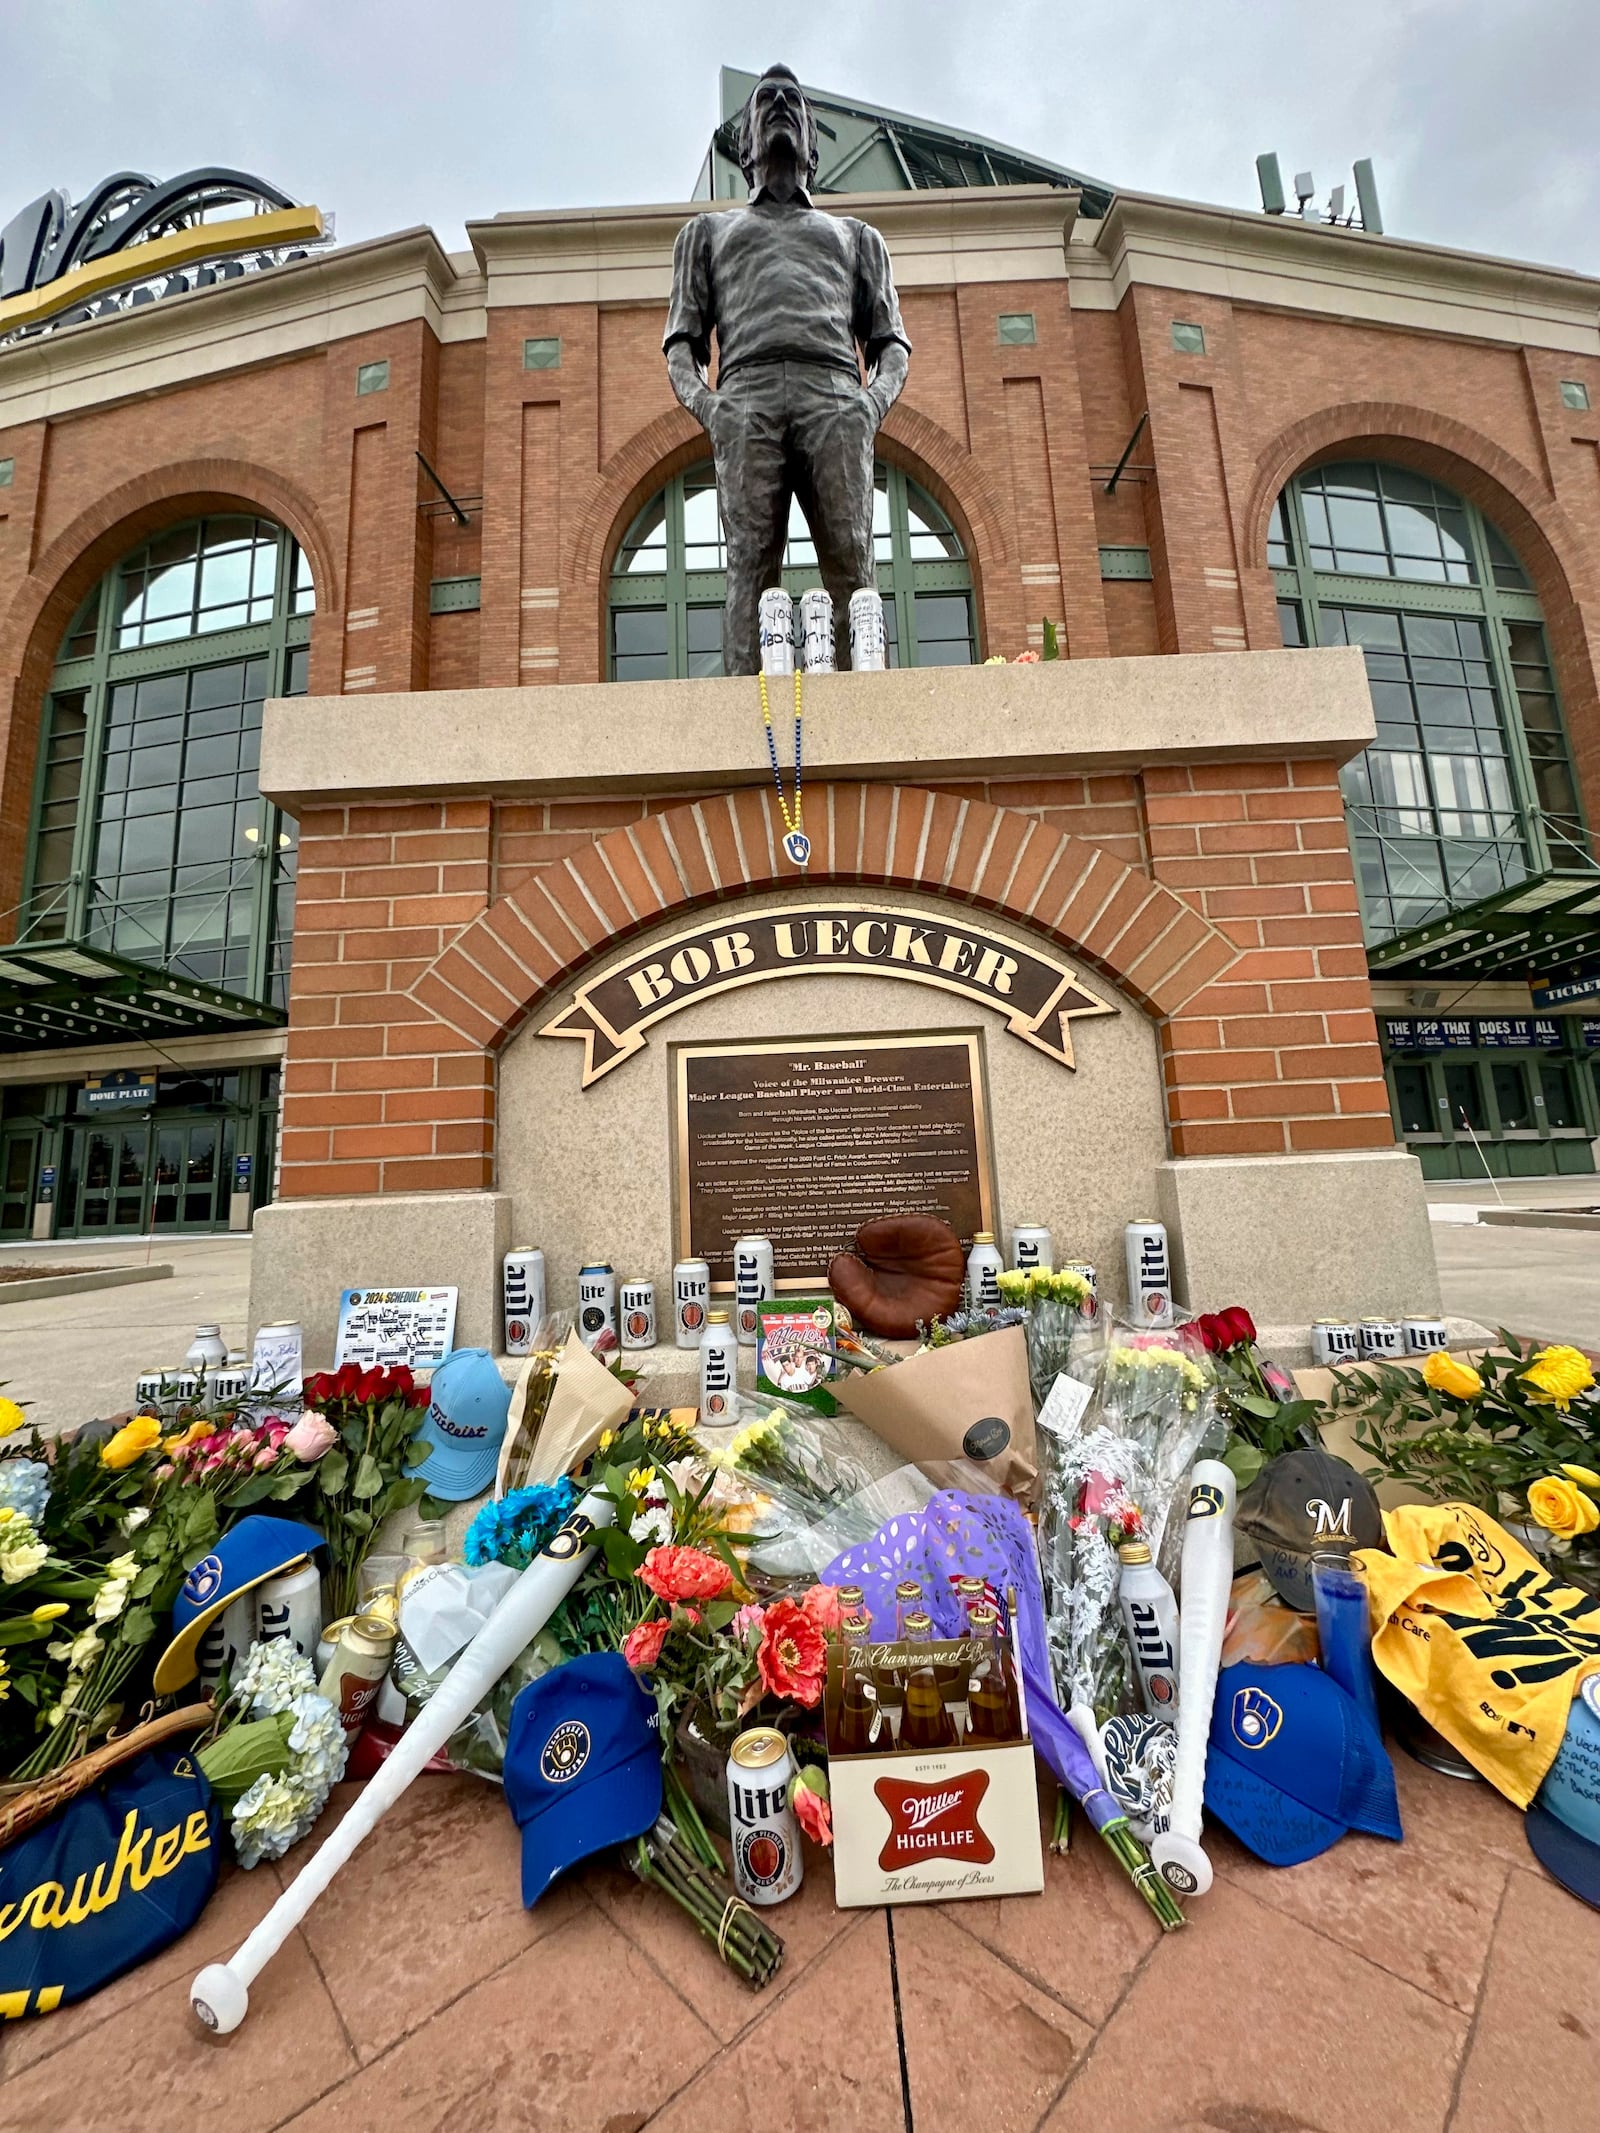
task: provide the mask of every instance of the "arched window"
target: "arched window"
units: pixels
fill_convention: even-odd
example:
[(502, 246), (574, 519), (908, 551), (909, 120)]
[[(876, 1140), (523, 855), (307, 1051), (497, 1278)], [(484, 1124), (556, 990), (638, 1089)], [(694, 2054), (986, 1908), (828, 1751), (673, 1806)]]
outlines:
[(103, 577), (72, 620), (54, 671), (45, 710), (20, 940), (79, 940), (283, 1007), (293, 918), (295, 825), (260, 798), (257, 779), (262, 700), (305, 692), (314, 593), (307, 561), (287, 531), (267, 519), (222, 514), (168, 529), (138, 547)]
[[(712, 465), (708, 461), (673, 479), (638, 512), (617, 553), (610, 586), (609, 678), (635, 680), (722, 674), (721, 623), (726, 561)], [(977, 660), (971, 574), (959, 538), (942, 510), (899, 469), (880, 462), (875, 473), (874, 536), (879, 588), (884, 600), (890, 665), (967, 665)], [(804, 517), (797, 503), (792, 507), (783, 583), (795, 595), (822, 582)]]
[(1537, 600), (1510, 544), (1475, 507), (1436, 481), (1400, 466), (1363, 461), (1324, 465), (1291, 480), (1273, 508), (1268, 541), (1284, 644), (1357, 644), (1364, 649), (1377, 722), (1376, 743), (1342, 773), (1369, 939), (1385, 940), (1554, 865), (1588, 863), (1589, 850)]

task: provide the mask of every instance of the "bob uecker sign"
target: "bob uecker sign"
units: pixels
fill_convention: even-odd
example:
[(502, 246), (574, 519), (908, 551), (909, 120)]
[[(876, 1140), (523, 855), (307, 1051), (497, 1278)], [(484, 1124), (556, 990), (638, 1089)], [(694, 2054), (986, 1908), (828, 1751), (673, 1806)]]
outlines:
[(1063, 963), (970, 921), (936, 921), (923, 912), (862, 904), (807, 904), (735, 918), (722, 915), (614, 963), (578, 988), (572, 1004), (540, 1031), (541, 1036), (579, 1039), (585, 1044), (584, 1087), (642, 1048), (651, 1025), (701, 1000), (742, 986), (790, 976), (843, 971), (898, 978), (939, 987), (1005, 1013), (1009, 1031), (1069, 1069), (1075, 1065), (1070, 1024), (1075, 1018), (1116, 1013), (1117, 1009), (1088, 990)]

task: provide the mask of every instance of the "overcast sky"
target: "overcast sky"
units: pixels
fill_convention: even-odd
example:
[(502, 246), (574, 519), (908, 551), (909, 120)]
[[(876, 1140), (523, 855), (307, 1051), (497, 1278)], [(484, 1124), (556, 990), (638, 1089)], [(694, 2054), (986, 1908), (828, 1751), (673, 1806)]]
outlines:
[(0, 0), (0, 224), (47, 186), (80, 194), (118, 166), (167, 176), (205, 162), (238, 166), (335, 212), (345, 242), (427, 222), (455, 249), (466, 221), (509, 209), (687, 198), (717, 117), (717, 68), (789, 61), (805, 82), (990, 136), (1129, 188), (1256, 207), (1255, 154), (1276, 148), (1286, 176), (1309, 165), (1323, 194), (1364, 154), (1373, 157), (1388, 230), (1395, 234), (1600, 272), (1600, 0), (1171, 0), (1068, 7), (1058, 0), (830, 0), (780, 11), (712, 0), (165, 0)]

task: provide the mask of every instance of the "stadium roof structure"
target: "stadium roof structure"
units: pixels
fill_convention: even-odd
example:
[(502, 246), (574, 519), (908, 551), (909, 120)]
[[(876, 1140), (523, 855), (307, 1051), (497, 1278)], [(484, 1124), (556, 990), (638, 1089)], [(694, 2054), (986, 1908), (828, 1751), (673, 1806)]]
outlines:
[[(818, 120), (820, 153), (815, 192), (832, 195), (899, 190), (960, 188), (1044, 183), (1082, 192), (1079, 213), (1092, 219), (1107, 213), (1116, 188), (1079, 172), (977, 135), (808, 86), (804, 90)], [(760, 76), (726, 66), (720, 70), (720, 123), (715, 130), (692, 195), (696, 200), (744, 199), (746, 188), (737, 155), (740, 115)]]

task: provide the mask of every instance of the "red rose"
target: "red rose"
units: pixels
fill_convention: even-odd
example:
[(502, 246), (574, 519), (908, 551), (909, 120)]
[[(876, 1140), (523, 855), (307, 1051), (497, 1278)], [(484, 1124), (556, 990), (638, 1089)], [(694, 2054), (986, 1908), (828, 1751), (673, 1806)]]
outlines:
[(637, 1573), (641, 1581), (657, 1596), (667, 1601), (712, 1600), (721, 1596), (732, 1584), (732, 1572), (725, 1563), (701, 1550), (679, 1546), (657, 1546), (648, 1552)]
[(1218, 1352), (1226, 1345), (1222, 1335), (1221, 1321), (1217, 1314), (1202, 1313), (1183, 1331), (1197, 1335), (1204, 1351), (1213, 1353)]
[(1225, 1349), (1254, 1344), (1257, 1336), (1255, 1326), (1249, 1312), (1242, 1307), (1235, 1305), (1217, 1314), (1221, 1345)]
[(765, 1611), (761, 1643), (757, 1655), (758, 1672), (768, 1692), (812, 1709), (821, 1701), (826, 1664), (826, 1641), (816, 1623), (793, 1600), (783, 1597)]
[(319, 1411), (335, 1394), (331, 1375), (327, 1373), (316, 1373), (303, 1380), (302, 1395), (305, 1406)]
[(667, 1618), (641, 1623), (628, 1635), (623, 1647), (623, 1656), (629, 1668), (636, 1672), (649, 1672), (659, 1661), (660, 1655), (671, 1625)]
[(406, 1365), (395, 1366), (389, 1374), (391, 1384), (397, 1391), (410, 1392), (415, 1384), (414, 1374)]

